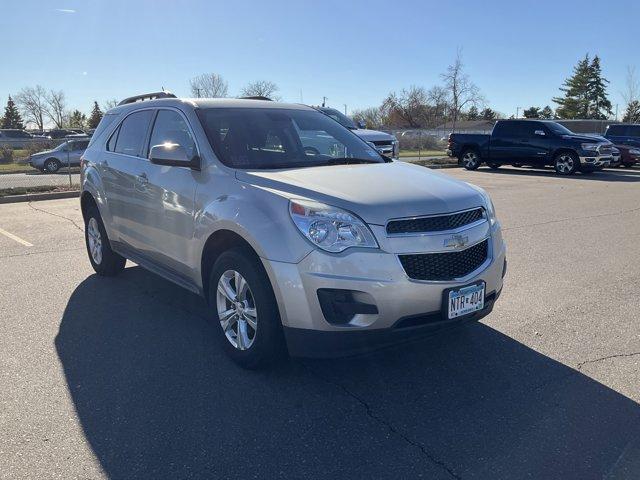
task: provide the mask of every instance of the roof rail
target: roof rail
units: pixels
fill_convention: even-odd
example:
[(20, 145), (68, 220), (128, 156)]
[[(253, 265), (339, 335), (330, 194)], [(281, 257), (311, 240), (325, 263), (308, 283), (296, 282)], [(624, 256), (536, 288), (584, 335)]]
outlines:
[(173, 93), (166, 91), (160, 91), (162, 92), (157, 92), (138, 95), (126, 98), (119, 102), (118, 106), (134, 103), (140, 101), (157, 99), (166, 98), (178, 98)]
[(240, 99), (257, 100), (269, 101), (273, 101), (272, 99), (265, 96), (242, 96), (244, 97), (240, 97)]

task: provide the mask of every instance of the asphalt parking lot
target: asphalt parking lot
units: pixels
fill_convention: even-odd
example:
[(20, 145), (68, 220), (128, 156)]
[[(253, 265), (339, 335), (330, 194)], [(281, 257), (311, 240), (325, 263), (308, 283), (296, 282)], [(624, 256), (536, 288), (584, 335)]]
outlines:
[(619, 170), (562, 178), (548, 172), (506, 169), (469, 172), (456, 169), (438, 171), (480, 185), (492, 194), (508, 246), (509, 269), (503, 293), (493, 313), (485, 319), (418, 341), (358, 357), (335, 360), (296, 360), (268, 372), (247, 372), (231, 363), (214, 340), (205, 305), (199, 298), (131, 264), (120, 277), (107, 279), (94, 276), (85, 252), (79, 203), (76, 199), (0, 205), (0, 479), (55, 478), (239, 478), (614, 479), (640, 479), (640, 175), (640, 170)]

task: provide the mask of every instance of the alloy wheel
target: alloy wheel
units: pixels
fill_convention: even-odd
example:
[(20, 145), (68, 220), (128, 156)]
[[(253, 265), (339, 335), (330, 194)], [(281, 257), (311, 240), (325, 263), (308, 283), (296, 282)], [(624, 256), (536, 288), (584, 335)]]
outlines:
[(102, 261), (102, 241), (100, 232), (97, 221), (93, 216), (89, 221), (87, 231), (90, 254), (95, 264), (99, 265)]
[(476, 165), (478, 161), (478, 157), (477, 153), (473, 151), (468, 151), (470, 152), (466, 152), (463, 156), (462, 163), (463, 161), (463, 166), (467, 168), (474, 168)]
[(564, 174), (568, 174), (572, 172), (575, 166), (574, 160), (572, 156), (567, 154), (563, 154), (558, 157), (556, 163), (556, 167), (559, 173)]
[(218, 282), (216, 304), (221, 327), (228, 341), (238, 350), (245, 350), (251, 347), (256, 337), (258, 320), (254, 297), (247, 281), (240, 273), (234, 270), (228, 270), (223, 273)]

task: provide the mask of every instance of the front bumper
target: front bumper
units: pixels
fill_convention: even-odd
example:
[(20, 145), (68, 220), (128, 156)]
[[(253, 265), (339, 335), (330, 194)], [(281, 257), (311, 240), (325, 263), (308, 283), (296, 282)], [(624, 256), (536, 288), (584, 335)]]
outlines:
[[(389, 248), (390, 243), (381, 242), (381, 250), (351, 249), (335, 255), (315, 250), (298, 264), (262, 260), (273, 284), (290, 353), (295, 356), (319, 356), (347, 354), (414, 337), (422, 332), (471, 319), (479, 319), (491, 312), (494, 302), (501, 291), (506, 264), (506, 249), (498, 224), (493, 227), (489, 241), (489, 259), (479, 270), (459, 281), (419, 281), (408, 278), (398, 258), (399, 251)], [(336, 325), (326, 320), (318, 297), (318, 289), (341, 289), (354, 291), (364, 303), (375, 304), (378, 313), (356, 314), (348, 324)], [(449, 320), (442, 316), (444, 290), (474, 283), (480, 280), (485, 282), (485, 309), (462, 319)], [(398, 240), (397, 245), (401, 242), (418, 241), (407, 238)], [(405, 322), (410, 318), (420, 318), (418, 322)], [(380, 239), (379, 232), (373, 232)]]
[(587, 156), (580, 156), (580, 163), (582, 167), (591, 167), (595, 168), (600, 167), (608, 167), (613, 161), (613, 156), (609, 155), (589, 155)]

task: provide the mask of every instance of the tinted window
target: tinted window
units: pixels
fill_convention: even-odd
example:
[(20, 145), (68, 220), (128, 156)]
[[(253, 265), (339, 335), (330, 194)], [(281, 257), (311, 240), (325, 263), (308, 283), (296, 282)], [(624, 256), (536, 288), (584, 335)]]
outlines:
[(317, 111), (269, 108), (213, 108), (198, 111), (198, 115), (216, 154), (225, 164), (238, 168), (256, 169), (309, 167), (339, 163), (360, 163), (364, 162), (381, 163), (385, 161), (377, 151), (347, 129), (324, 114)]
[(84, 150), (88, 147), (89, 141), (73, 141), (71, 145), (71, 150), (74, 151), (80, 150)]
[(519, 129), (520, 135), (524, 138), (528, 138), (535, 137), (535, 131), (540, 130), (546, 131), (540, 123), (536, 122), (522, 122)]
[(118, 127), (113, 133), (110, 138), (107, 144), (107, 150), (113, 152), (115, 151), (115, 148), (118, 135), (120, 129)]
[(354, 121), (342, 113), (335, 109), (329, 108), (321, 108), (320, 110), (327, 115), (337, 121), (344, 126), (348, 128), (354, 129), (358, 128)]
[(621, 136), (625, 135), (626, 127), (627, 126), (621, 125), (612, 125), (608, 127), (607, 131), (607, 135), (617, 136)]
[(144, 143), (153, 111), (149, 110), (144, 110), (128, 115), (120, 126), (114, 152), (134, 156), (141, 156)]
[(518, 136), (518, 129), (520, 122), (509, 121), (505, 122), (501, 122), (497, 124), (494, 129), (493, 135), (507, 138), (514, 137)]
[(159, 110), (155, 121), (149, 144), (149, 149), (154, 146), (166, 143), (173, 143), (178, 144), (184, 147), (189, 158), (193, 158), (197, 153), (196, 145), (194, 140), (185, 121), (181, 115), (175, 111), (169, 110)]
[(92, 144), (98, 137), (102, 135), (118, 116), (114, 114), (105, 114), (96, 129), (91, 139), (90, 144)]
[(631, 125), (633, 126), (628, 126), (628, 129), (626, 134), (627, 136), (636, 137), (640, 137), (640, 125)]

